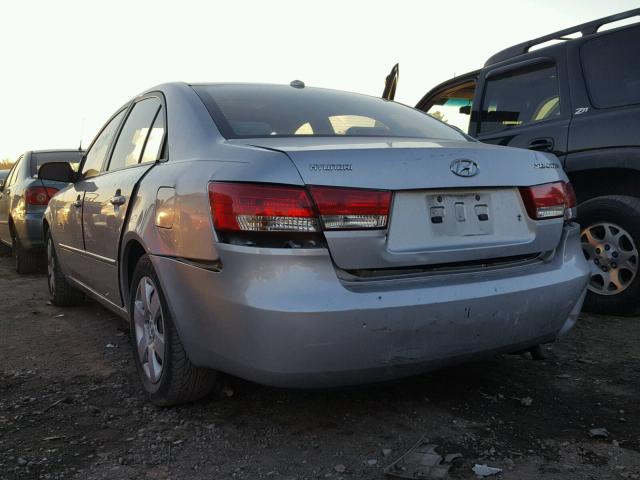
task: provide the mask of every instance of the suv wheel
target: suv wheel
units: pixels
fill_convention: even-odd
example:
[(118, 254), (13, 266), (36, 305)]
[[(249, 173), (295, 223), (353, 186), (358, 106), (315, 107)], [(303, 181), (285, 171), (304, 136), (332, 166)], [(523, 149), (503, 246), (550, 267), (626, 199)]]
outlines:
[(583, 252), (591, 267), (591, 274), (584, 308), (588, 311), (605, 314), (632, 315), (640, 313), (640, 277), (639, 273), (640, 221), (640, 199), (628, 196), (604, 196), (588, 200), (579, 206), (578, 219), (582, 229), (581, 234)]
[(38, 270), (39, 264), (39, 257), (37, 252), (32, 252), (25, 249), (24, 248), (18, 236), (15, 232), (12, 232), (12, 248), (16, 271), (20, 274), (27, 274), (34, 273)]
[(71, 306), (79, 304), (83, 302), (85, 298), (84, 293), (69, 284), (59, 266), (51, 233), (47, 231), (46, 238), (47, 268), (47, 277), (49, 294), (52, 303), (57, 306)]
[(197, 400), (211, 393), (217, 384), (217, 372), (197, 367), (191, 363), (181, 342), (151, 261), (145, 254), (136, 266), (131, 285), (129, 308), (131, 339), (138, 372), (144, 389), (149, 399), (158, 406), (170, 406)]

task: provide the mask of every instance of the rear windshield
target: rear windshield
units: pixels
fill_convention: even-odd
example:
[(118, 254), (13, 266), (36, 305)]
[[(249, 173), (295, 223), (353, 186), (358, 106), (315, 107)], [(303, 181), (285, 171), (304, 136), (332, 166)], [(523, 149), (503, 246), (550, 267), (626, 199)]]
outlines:
[(363, 95), (323, 89), (268, 85), (201, 85), (193, 87), (205, 104), (222, 134), (227, 138), (281, 137), (302, 136), (325, 137), (349, 136), (370, 137), (401, 137), (446, 140), (467, 140), (463, 134), (423, 113), (401, 104)]
[(84, 152), (77, 150), (70, 151), (44, 152), (32, 153), (31, 158), (31, 175), (33, 176), (37, 175), (39, 169), (44, 163), (55, 162), (69, 162), (74, 170), (76, 170)]

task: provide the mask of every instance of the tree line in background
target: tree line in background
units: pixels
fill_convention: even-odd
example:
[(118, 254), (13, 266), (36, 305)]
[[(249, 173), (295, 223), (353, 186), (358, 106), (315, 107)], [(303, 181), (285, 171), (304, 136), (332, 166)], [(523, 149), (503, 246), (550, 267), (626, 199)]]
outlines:
[(0, 170), (10, 169), (12, 166), (14, 162), (13, 160), (9, 159), (4, 159), (0, 160)]

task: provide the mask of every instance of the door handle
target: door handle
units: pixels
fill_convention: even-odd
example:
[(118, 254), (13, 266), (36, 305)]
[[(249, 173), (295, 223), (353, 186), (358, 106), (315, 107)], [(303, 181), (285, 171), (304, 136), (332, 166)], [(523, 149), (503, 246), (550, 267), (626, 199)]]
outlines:
[(125, 196), (121, 195), (116, 195), (109, 200), (112, 205), (116, 206), (123, 205), (126, 201), (126, 200)]
[(552, 152), (554, 148), (554, 142), (553, 138), (547, 138), (541, 138), (533, 139), (528, 145), (528, 149), (539, 151), (543, 151)]

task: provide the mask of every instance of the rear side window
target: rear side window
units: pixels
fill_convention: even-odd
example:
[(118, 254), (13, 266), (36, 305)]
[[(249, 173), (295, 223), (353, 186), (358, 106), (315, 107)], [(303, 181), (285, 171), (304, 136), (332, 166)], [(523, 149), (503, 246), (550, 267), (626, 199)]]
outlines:
[(137, 102), (134, 106), (124, 124), (114, 148), (108, 170), (111, 171), (139, 164), (150, 131), (157, 114), (161, 106), (160, 100), (156, 98), (148, 98)]
[(357, 136), (362, 137), (400, 137), (468, 141), (461, 133), (421, 112), (403, 105), (373, 97), (346, 92), (315, 88), (296, 88), (278, 85), (217, 84), (213, 85), (199, 85), (193, 87), (203, 101), (223, 136), (227, 138), (283, 137), (302, 136), (325, 137)]
[(480, 132), (484, 134), (505, 130), (559, 117), (561, 113), (560, 108), (560, 97), (557, 70), (555, 64), (543, 63), (487, 78), (480, 116)]
[(165, 131), (165, 119), (164, 110), (160, 108), (148, 136), (142, 157), (139, 163), (154, 162), (161, 158), (163, 143), (164, 145)]
[(102, 171), (109, 148), (120, 124), (126, 112), (126, 109), (121, 111), (105, 126), (92, 145), (87, 153), (82, 172), (83, 178), (89, 178), (98, 175)]
[(597, 38), (588, 41), (582, 46), (581, 55), (583, 69), (590, 97), (593, 105), (598, 108), (608, 108), (640, 103), (640, 62), (638, 58), (638, 47), (640, 43), (640, 28), (634, 28), (613, 33), (609, 33)]

